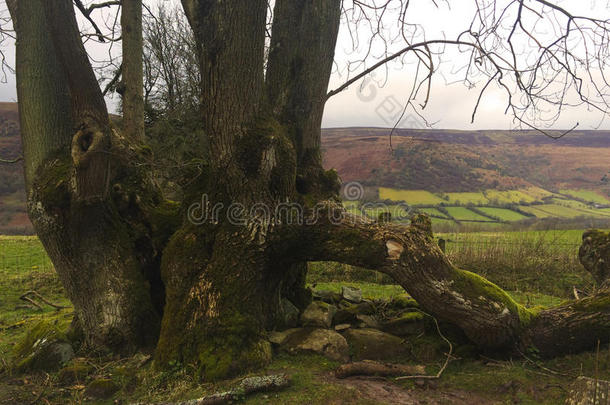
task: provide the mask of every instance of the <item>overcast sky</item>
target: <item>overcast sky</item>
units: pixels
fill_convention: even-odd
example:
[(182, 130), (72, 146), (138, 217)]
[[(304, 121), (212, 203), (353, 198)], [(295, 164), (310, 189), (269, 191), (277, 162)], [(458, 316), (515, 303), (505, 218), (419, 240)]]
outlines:
[[(433, 78), (429, 104), (423, 112), (424, 118), (436, 128), (471, 129), (509, 129), (514, 127), (511, 116), (504, 114), (507, 100), (506, 95), (493, 85), (489, 87), (479, 108), (475, 124), (470, 123), (471, 115), (481, 88), (485, 82), (475, 83), (475, 88), (469, 90), (462, 82), (447, 84), (459, 80), (467, 59), (454, 49), (449, 49), (443, 57), (438, 73)], [(326, 106), (323, 123), (323, 127), (366, 126), (391, 127), (397, 123), (413, 83), (415, 63), (394, 63), (366, 78), (330, 99)], [(409, 21), (421, 23), (427, 39), (438, 38), (455, 38), (455, 34), (467, 28), (474, 11), (474, 0), (459, 0), (459, 5), (450, 9), (446, 6), (435, 8), (430, 0), (412, 0)], [(329, 88), (334, 89), (346, 81), (348, 77), (346, 63), (361, 58), (368, 42), (366, 27), (361, 30), (360, 45), (355, 47), (346, 26), (342, 25), (337, 46), (336, 63)], [(581, 107), (565, 110), (553, 128), (571, 128), (578, 122), (581, 129), (601, 128), (610, 130), (610, 121), (604, 121), (602, 114)], [(610, 9), (606, 0), (571, 0), (556, 2), (576, 13), (595, 16), (604, 19), (610, 19)], [(0, 101), (16, 101), (15, 78), (8, 73), (5, 83), (0, 84)], [(424, 127), (424, 121), (409, 110), (400, 122), (399, 127)], [(4, 43), (3, 50), (10, 64), (14, 63), (14, 43)], [(369, 67), (383, 51), (382, 42), (374, 43), (372, 56), (367, 62)], [(389, 52), (401, 49), (405, 43), (388, 44)], [(106, 50), (100, 48), (90, 51), (92, 55), (101, 58)], [(389, 34), (394, 27), (391, 13), (387, 19)], [(116, 100), (108, 100), (109, 108), (115, 108)], [(149, 4), (155, 4), (158, 0), (144, 0)], [(365, 67), (361, 67), (350, 75), (354, 76)], [(524, 48), (524, 58), (528, 54)]]

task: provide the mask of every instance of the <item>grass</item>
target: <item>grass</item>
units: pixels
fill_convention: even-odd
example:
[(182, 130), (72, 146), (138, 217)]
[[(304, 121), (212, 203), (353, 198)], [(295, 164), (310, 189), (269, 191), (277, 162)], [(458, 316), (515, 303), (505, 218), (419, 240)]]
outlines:
[[(550, 227), (548, 220), (554, 221), (563, 220), (568, 222), (583, 219), (581, 226), (600, 220), (610, 220), (610, 208), (596, 208), (590, 205), (594, 202), (608, 204), (608, 200), (597, 192), (585, 190), (562, 190), (563, 194), (557, 194), (538, 187), (532, 187), (516, 190), (499, 190), (491, 189), (480, 192), (433, 193), (422, 190), (404, 190), (380, 187), (379, 198), (383, 201), (402, 201), (431, 216), (435, 231), (449, 231), (456, 230), (465, 231), (501, 230), (509, 228), (505, 224), (514, 224), (523, 228)], [(411, 214), (410, 210), (401, 210), (390, 205), (387, 209), (398, 211), (391, 216), (405, 222)], [(367, 215), (375, 220), (382, 209), (372, 208), (367, 210)], [(553, 226), (565, 228), (574, 225), (557, 223)], [(358, 212), (354, 205), (346, 207), (349, 211)]]
[(447, 210), (451, 216), (457, 220), (462, 221), (474, 221), (493, 222), (493, 220), (478, 214), (464, 207), (447, 207)]
[[(391, 213), (392, 219), (400, 221), (407, 220), (411, 217), (411, 211), (408, 206), (397, 205), (393, 205), (381, 204), (378, 206), (374, 203), (369, 203), (364, 205), (364, 210), (367, 216), (372, 219), (377, 219), (381, 213), (387, 212)], [(362, 213), (361, 209), (359, 213)]]
[(539, 200), (524, 191), (518, 190), (510, 190), (506, 191), (492, 190), (487, 190), (484, 195), (493, 203), (498, 203), (502, 204), (509, 203), (518, 203), (522, 202), (531, 203)]
[(592, 287), (593, 281), (590, 274), (586, 272), (578, 260), (578, 250), (581, 242), (582, 230), (564, 231), (495, 232), (437, 234), (437, 236), (446, 240), (446, 251), (448, 256), (454, 263), (462, 268), (471, 270), (488, 278), (501, 287), (510, 291), (529, 291), (562, 298), (570, 298), (573, 286), (587, 290)]
[(487, 215), (497, 218), (502, 221), (508, 221), (510, 222), (523, 220), (527, 218), (523, 215), (515, 211), (509, 209), (490, 207), (479, 207), (478, 209)]
[[(392, 379), (362, 380), (338, 380), (332, 375), (338, 364), (316, 355), (296, 355), (278, 354), (266, 368), (252, 375), (283, 373), (291, 375), (291, 386), (279, 392), (261, 393), (247, 398), (243, 403), (255, 405), (283, 403), (292, 404), (326, 403), (331, 404), (388, 404), (397, 402), (390, 397), (380, 397), (381, 393), (396, 390), (417, 403), (425, 401), (448, 404), (456, 396), (470, 399), (473, 404), (492, 400), (498, 403), (551, 404), (564, 403), (566, 396), (566, 388), (578, 374), (610, 380), (610, 349), (604, 346), (599, 355), (589, 352), (533, 363), (523, 358), (493, 359), (491, 354), (480, 355), (470, 347), (450, 337), (454, 344), (455, 356), (439, 380), (416, 382), (410, 380), (397, 382)], [(34, 288), (48, 299), (66, 305), (70, 304), (53, 270), (48, 264), (41, 246), (35, 238), (0, 238), (0, 250), (5, 258), (0, 269), (0, 403), (32, 403), (45, 386), (41, 401), (50, 404), (83, 404), (84, 388), (93, 378), (108, 378), (118, 383), (122, 390), (111, 399), (96, 403), (179, 401), (193, 399), (234, 386), (241, 378), (215, 383), (196, 380), (188, 366), (168, 371), (156, 371), (150, 363), (142, 367), (132, 366), (133, 360), (108, 357), (89, 357), (86, 362), (94, 367), (91, 375), (70, 386), (59, 385), (57, 373), (33, 375), (2, 374), (2, 364), (10, 358), (12, 349), (32, 325), (43, 319), (53, 321), (65, 330), (73, 315), (71, 309), (57, 311), (47, 308), (43, 310), (21, 307), (20, 294)], [(479, 272), (505, 288), (516, 301), (528, 307), (557, 305), (570, 295), (564, 288), (582, 284), (586, 289), (587, 276), (574, 260), (583, 230), (570, 231), (494, 232), (437, 235), (448, 240), (447, 248), (450, 258), (461, 267)], [(405, 291), (381, 274), (334, 263), (311, 263), (308, 283), (316, 289), (339, 292), (343, 286), (359, 287), (365, 297), (386, 300), (405, 295)], [(426, 334), (409, 338), (407, 342), (412, 349), (412, 356), (407, 363), (424, 365), (428, 373), (435, 373), (445, 358), (446, 346), (438, 337), (432, 327)], [(32, 257), (32, 264), (10, 259), (12, 255)], [(557, 371), (568, 376), (549, 373), (548, 369)]]
[(476, 205), (485, 205), (489, 203), (489, 201), (482, 192), (463, 192), (461, 193), (447, 193), (444, 195), (448, 197), (448, 201), (450, 204), (461, 205), (473, 204)]
[(602, 195), (596, 192), (587, 190), (580, 190), (564, 189), (559, 191), (562, 193), (588, 202), (601, 204), (606, 205), (610, 204), (610, 200)]
[(523, 211), (531, 214), (536, 216), (536, 218), (546, 218), (553, 217), (553, 214), (547, 212), (542, 209), (543, 205), (531, 206), (524, 206), (522, 205), (518, 208)]
[(429, 216), (436, 217), (447, 218), (447, 216), (436, 208), (430, 208), (427, 207), (423, 208), (418, 208), (418, 211), (428, 214)]
[(520, 191), (524, 193), (537, 200), (541, 200), (545, 198), (551, 197), (555, 195), (554, 193), (550, 192), (539, 187), (529, 187)]
[(411, 205), (436, 205), (445, 202), (445, 201), (436, 195), (430, 192), (422, 190), (403, 190), (381, 187), (379, 189), (379, 198), (383, 200), (404, 201)]
[(325, 290), (335, 292), (341, 292), (341, 286), (349, 286), (358, 288), (362, 290), (363, 297), (368, 298), (375, 298), (390, 299), (401, 296), (405, 296), (405, 291), (400, 285), (383, 285), (374, 283), (356, 282), (320, 282), (316, 283), (315, 288), (317, 290)]

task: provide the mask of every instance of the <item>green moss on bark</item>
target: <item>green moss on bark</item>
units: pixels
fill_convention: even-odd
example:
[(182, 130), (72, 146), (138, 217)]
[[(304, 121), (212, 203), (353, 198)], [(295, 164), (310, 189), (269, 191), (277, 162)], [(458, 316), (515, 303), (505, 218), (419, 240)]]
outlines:
[(482, 277), (474, 273), (468, 271), (456, 269), (457, 276), (452, 288), (455, 292), (463, 296), (467, 299), (482, 301), (486, 301), (491, 305), (497, 308), (500, 316), (506, 309), (512, 314), (518, 316), (521, 327), (525, 327), (531, 322), (534, 316), (532, 312), (516, 302), (501, 288)]

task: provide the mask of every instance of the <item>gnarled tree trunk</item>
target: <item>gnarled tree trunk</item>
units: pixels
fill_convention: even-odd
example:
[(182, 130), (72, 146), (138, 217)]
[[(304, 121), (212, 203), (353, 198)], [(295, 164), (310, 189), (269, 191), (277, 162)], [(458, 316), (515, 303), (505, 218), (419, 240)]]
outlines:
[(158, 216), (153, 214), (162, 206), (159, 192), (152, 187), (145, 174), (131, 166), (138, 154), (137, 146), (124, 138), (111, 126), (103, 98), (79, 35), (71, 0), (57, 0), (51, 7), (46, 1), (18, 1), (11, 9), (17, 33), (17, 82), (26, 173), (28, 214), (75, 307), (78, 322), (89, 345), (125, 350), (156, 343), (162, 300), (154, 273), (158, 271), (158, 257), (163, 237), (153, 236)]

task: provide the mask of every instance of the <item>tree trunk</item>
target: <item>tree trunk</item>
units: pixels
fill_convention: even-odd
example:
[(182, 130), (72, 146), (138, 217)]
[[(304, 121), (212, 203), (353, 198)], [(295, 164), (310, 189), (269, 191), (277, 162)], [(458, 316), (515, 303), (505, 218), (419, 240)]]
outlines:
[(124, 91), (122, 95), (123, 125), (123, 132), (126, 136), (141, 140), (144, 136), (144, 111), (143, 90), (144, 86), (143, 79), (143, 44), (142, 21), (142, 0), (123, 0), (122, 5), (121, 15), (123, 60), (122, 67), (122, 82)]
[(153, 238), (152, 231), (161, 232), (160, 218), (167, 219), (170, 209), (163, 211), (159, 193), (150, 184), (145, 175), (131, 166), (139, 159), (137, 148), (111, 129), (105, 105), (80, 38), (71, 0), (57, 0), (51, 8), (45, 1), (19, 1), (15, 16), (17, 36), (17, 80), (23, 144), (26, 169), (29, 216), (58, 273), (75, 308), (76, 316), (90, 346), (128, 351), (140, 346), (154, 344), (157, 338), (160, 310), (163, 304), (163, 294), (159, 279), (159, 253), (164, 240), (160, 233)]

